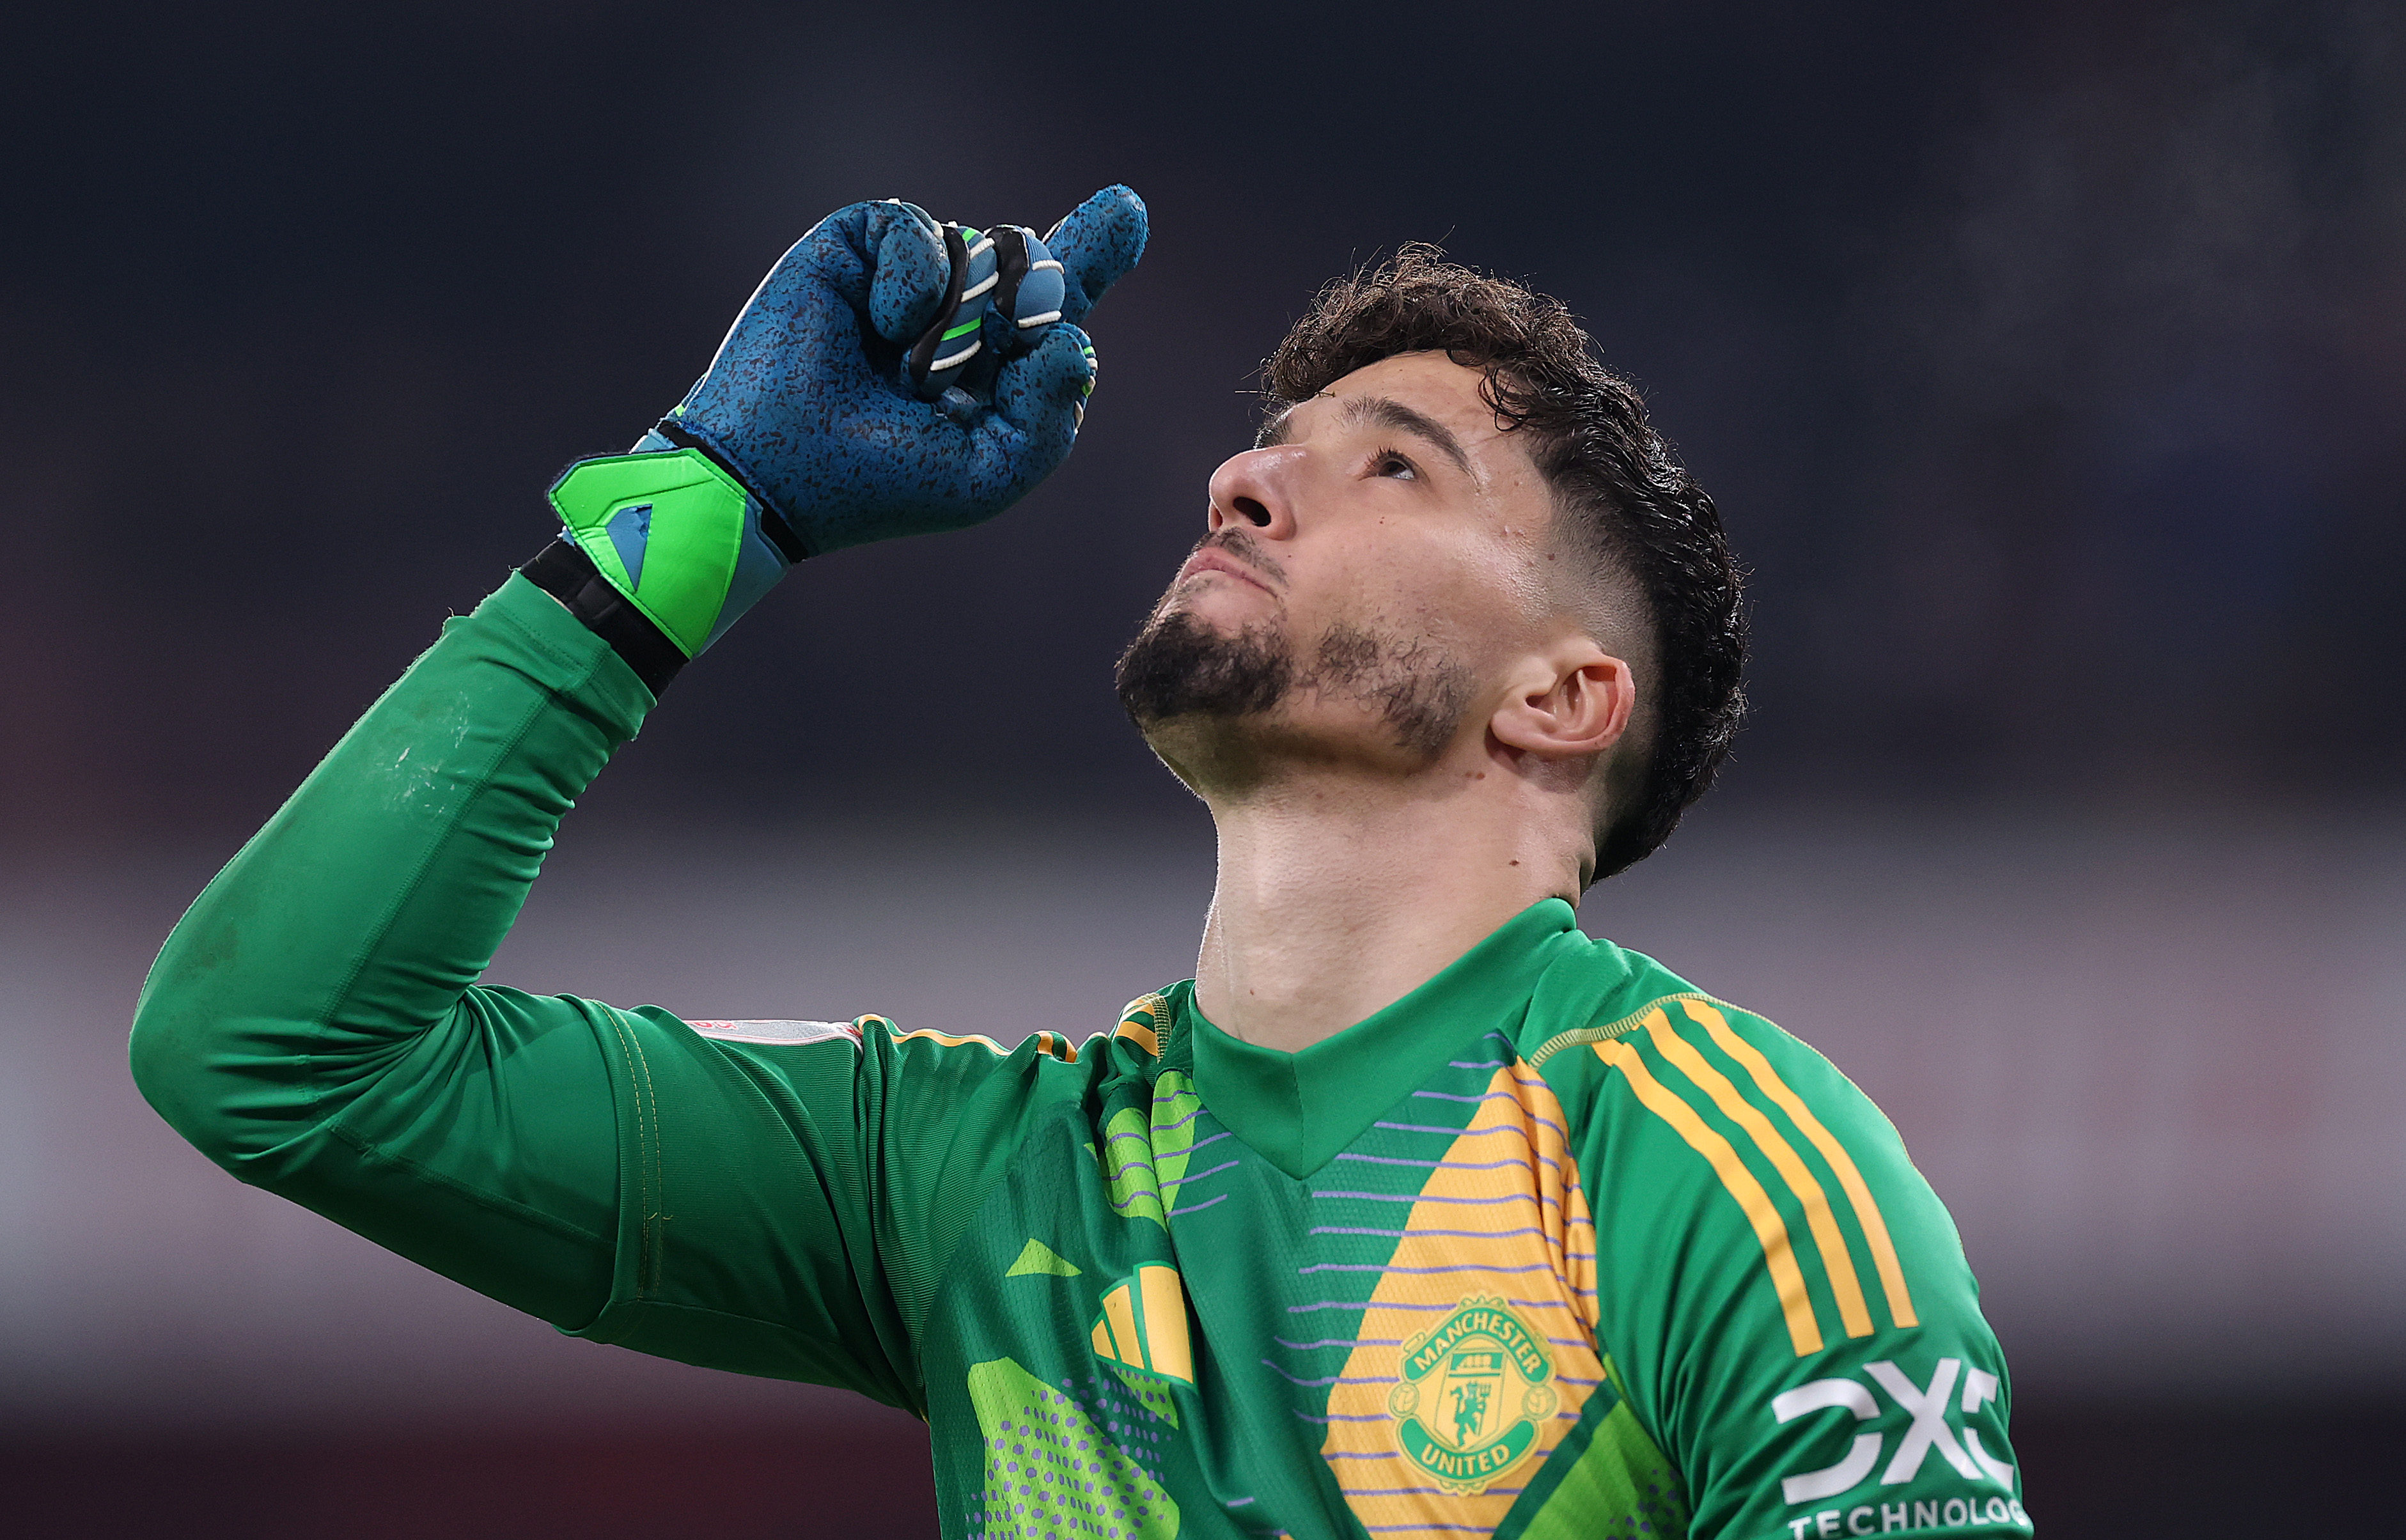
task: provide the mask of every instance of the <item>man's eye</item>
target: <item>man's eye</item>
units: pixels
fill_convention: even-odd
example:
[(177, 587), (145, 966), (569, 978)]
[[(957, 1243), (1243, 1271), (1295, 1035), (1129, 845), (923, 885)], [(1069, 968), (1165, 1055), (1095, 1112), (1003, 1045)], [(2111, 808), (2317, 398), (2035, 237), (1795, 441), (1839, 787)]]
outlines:
[(1417, 479), (1417, 470), (1410, 460), (1395, 451), (1382, 450), (1374, 456), (1371, 467), (1372, 473), (1377, 476), (1392, 476), (1403, 479)]

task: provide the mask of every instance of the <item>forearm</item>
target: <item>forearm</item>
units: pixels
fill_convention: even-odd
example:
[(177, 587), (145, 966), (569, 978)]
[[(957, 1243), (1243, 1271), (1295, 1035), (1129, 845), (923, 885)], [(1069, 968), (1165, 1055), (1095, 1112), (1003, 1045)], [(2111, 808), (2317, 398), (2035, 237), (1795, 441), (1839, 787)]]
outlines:
[(580, 1005), (471, 989), (515, 918), (562, 814), (653, 703), (650, 694), (612, 649), (520, 577), (471, 615), (446, 624), (442, 639), (374, 706), (195, 903), (168, 940), (142, 994), (131, 1050), (140, 1089), (180, 1133), (242, 1180), (277, 1191), (488, 1293), (559, 1321), (598, 1304), (606, 1285), (616, 1167), (609, 1085)]

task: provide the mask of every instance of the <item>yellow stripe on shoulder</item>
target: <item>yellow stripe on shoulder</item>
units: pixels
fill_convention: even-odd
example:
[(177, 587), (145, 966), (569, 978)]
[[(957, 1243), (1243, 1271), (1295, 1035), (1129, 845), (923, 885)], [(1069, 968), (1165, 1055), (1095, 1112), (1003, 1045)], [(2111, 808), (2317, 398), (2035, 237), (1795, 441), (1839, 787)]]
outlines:
[[(1723, 1114), (1746, 1132), (1801, 1203), (1848, 1337), (1869, 1336), (1875, 1330), (1853, 1263), (1824, 1191), (1793, 1149), (1760, 1110), (1741, 1096), (1734, 1086), (1672, 1027), (1666, 1014), (1658, 1010), (1648, 1017), (1645, 1026), (1659, 1053), (1707, 1095)], [(1697, 1009), (1692, 1002), (1682, 1002), (1691, 1010)]]
[(1847, 1151), (1783, 1080), (1762, 1053), (1735, 1032), (1719, 1009), (1700, 998), (1681, 1001), (1682, 1009), (1707, 1030), (1717, 1047), (1746, 1069), (1759, 1090), (1779, 1108), (1822, 1155), (1846, 1193), (1869, 1246), (1882, 1283), (1891, 1321), (1897, 1328), (1911, 1328), (1918, 1323), (1900, 1259), (1876, 1202)]
[(1764, 1253), (1765, 1265), (1775, 1288), (1797, 1357), (1819, 1351), (1824, 1343), (1803, 1275), (1795, 1260), (1788, 1230), (1771, 1198), (1725, 1137), (1708, 1126), (1684, 1099), (1656, 1080), (1635, 1047), (1617, 1038), (1593, 1044), (1596, 1054), (1622, 1073), (1642, 1104), (1661, 1118), (1706, 1160), (1747, 1217)]
[(955, 1047), (974, 1044), (980, 1045), (1001, 1056), (1009, 1052), (995, 1039), (982, 1034), (955, 1035), (930, 1029), (894, 1033), (895, 1041), (929, 1040), (942, 1046)]
[(1131, 1041), (1156, 1058), (1161, 1055), (1169, 1037), (1173, 1017), (1168, 999), (1157, 992), (1133, 999), (1124, 1009), (1113, 1036)]

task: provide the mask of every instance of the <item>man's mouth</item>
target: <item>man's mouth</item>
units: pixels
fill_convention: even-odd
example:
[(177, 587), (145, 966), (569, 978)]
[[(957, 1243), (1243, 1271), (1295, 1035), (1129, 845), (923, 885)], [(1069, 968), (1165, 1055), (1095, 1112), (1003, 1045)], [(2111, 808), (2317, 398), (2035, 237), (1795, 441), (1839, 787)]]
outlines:
[(1242, 558), (1232, 551), (1234, 542), (1215, 541), (1199, 545), (1180, 570), (1173, 586), (1182, 585), (1189, 579), (1211, 572), (1223, 572), (1275, 595), (1277, 583), (1269, 572)]

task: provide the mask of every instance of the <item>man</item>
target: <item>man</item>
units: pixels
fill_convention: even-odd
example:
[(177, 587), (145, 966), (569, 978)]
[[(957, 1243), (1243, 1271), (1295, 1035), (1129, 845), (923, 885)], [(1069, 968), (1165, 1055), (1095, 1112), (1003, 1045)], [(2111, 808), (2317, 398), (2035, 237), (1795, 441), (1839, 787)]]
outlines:
[(2005, 1375), (1950, 1222), (1878, 1112), (1825, 1061), (1773, 1025), (1574, 927), (1578, 893), (1652, 851), (1711, 778), (1740, 712), (1738, 582), (1715, 512), (1558, 304), (1416, 251), (1327, 291), (1270, 360), (1267, 427), (1211, 477), (1207, 532), (1119, 666), (1121, 698), (1150, 743), (1218, 820), (1221, 871), (1194, 980), (1135, 999), (1113, 1030), (1077, 1043), (1045, 1032), (1016, 1049), (884, 1021), (703, 1022), (476, 985), (567, 808), (683, 667), (795, 562), (867, 540), (965, 524), (1000, 511), (1068, 453), (1095, 370), (1080, 319), (1143, 247), (1143, 205), (1113, 188), (1050, 233), (942, 229), (906, 204), (858, 205), (822, 222), (771, 273), (694, 391), (628, 455), (580, 463), (553, 490), (567, 534), (442, 636), (204, 894), (164, 949), (135, 1022), (135, 1074), (163, 1116), (230, 1170), (566, 1331), (702, 1364), (846, 1386), (927, 1417), (951, 1536), (1762, 1535), (2027, 1532), (2005, 1433)]

